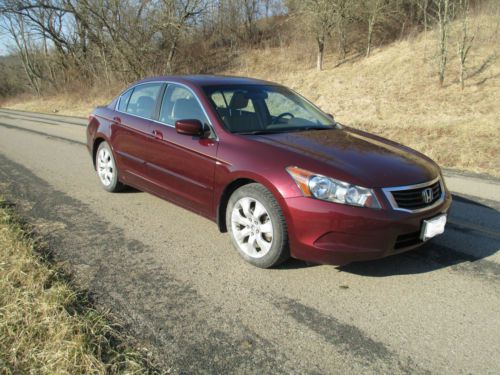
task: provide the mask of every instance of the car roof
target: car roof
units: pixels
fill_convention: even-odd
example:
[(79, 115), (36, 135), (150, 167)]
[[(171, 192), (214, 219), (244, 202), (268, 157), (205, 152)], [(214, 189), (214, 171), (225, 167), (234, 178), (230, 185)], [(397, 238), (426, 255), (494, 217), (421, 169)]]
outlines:
[(277, 85), (276, 83), (252, 78), (234, 76), (212, 75), (178, 75), (174, 76), (163, 76), (149, 77), (134, 83), (134, 84), (143, 83), (154, 81), (167, 81), (183, 83), (189, 83), (196, 86), (229, 85), (247, 85), (251, 84), (256, 85)]

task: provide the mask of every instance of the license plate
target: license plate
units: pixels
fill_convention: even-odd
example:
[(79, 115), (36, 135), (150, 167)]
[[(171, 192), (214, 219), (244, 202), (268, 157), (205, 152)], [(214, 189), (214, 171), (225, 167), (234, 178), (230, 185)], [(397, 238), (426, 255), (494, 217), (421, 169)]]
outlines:
[(443, 233), (445, 229), (447, 218), (446, 214), (443, 214), (428, 220), (424, 220), (423, 223), (420, 238), (425, 241), (435, 236)]

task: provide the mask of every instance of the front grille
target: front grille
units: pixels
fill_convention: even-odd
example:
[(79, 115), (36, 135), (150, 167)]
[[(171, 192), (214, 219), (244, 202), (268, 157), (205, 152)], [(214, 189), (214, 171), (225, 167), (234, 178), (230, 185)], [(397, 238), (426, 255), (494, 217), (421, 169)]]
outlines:
[(394, 244), (394, 249), (396, 250), (416, 245), (421, 243), (422, 242), (420, 238), (420, 232), (415, 232), (407, 234), (401, 235), (397, 237), (395, 245)]
[[(395, 209), (402, 209), (411, 211), (424, 209), (433, 205), (442, 198), (442, 188), (441, 181), (437, 180), (428, 184), (425, 184), (410, 186), (403, 188), (390, 188), (386, 189), (386, 194), (391, 202), (391, 203)], [(430, 200), (425, 200), (425, 192), (428, 188), (432, 192), (432, 196)], [(429, 195), (427, 195), (428, 199)]]

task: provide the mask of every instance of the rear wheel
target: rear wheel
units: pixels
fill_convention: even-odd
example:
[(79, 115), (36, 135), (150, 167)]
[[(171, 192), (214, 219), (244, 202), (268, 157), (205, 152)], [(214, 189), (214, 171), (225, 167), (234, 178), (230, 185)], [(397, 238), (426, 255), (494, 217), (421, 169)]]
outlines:
[(255, 183), (243, 186), (235, 191), (229, 200), (226, 213), (226, 221), (233, 244), (243, 258), (250, 263), (261, 268), (268, 268), (279, 264), (289, 259), (288, 239), (286, 225), (281, 209), (274, 197), (264, 186)]
[(118, 172), (114, 158), (110, 147), (107, 142), (103, 141), (99, 146), (96, 155), (95, 166), (96, 164), (96, 170), (100, 180), (101, 184), (104, 188), (106, 190), (110, 192), (117, 192), (123, 190), (124, 186), (118, 179)]

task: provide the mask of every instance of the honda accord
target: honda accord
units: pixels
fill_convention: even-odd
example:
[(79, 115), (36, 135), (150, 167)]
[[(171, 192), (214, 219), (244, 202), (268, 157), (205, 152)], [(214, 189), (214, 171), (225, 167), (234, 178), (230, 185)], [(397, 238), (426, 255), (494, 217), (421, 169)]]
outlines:
[(128, 186), (154, 194), (216, 222), (221, 232), (228, 232), (235, 248), (245, 260), (258, 267), (272, 267), (292, 257), (315, 263), (342, 265), (354, 261), (375, 259), (413, 249), (444, 231), (451, 198), (438, 165), (417, 151), (375, 135), (343, 125), (295, 92), (279, 84), (247, 78), (212, 76), (170, 76), (144, 79), (131, 85), (106, 106), (97, 107), (89, 117), (87, 132), (87, 145), (101, 184), (108, 192), (117, 192)]

